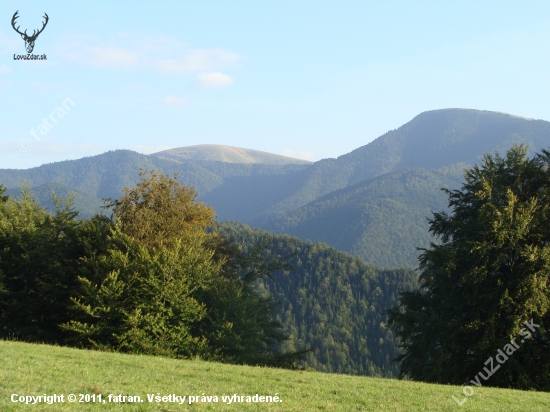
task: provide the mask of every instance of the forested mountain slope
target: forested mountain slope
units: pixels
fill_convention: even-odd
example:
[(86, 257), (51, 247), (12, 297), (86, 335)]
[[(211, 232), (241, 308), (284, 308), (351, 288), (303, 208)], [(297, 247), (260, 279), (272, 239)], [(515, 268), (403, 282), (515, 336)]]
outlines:
[[(79, 211), (81, 217), (90, 217), (102, 210), (103, 202), (99, 198), (82, 191), (60, 183), (45, 183), (31, 188), (34, 197), (38, 203), (53, 213), (56, 206), (54, 202), (53, 192), (62, 200), (66, 199), (71, 193), (74, 197), (73, 207)], [(17, 199), (22, 196), (20, 188), (12, 188), (5, 193)], [(21, 188), (25, 191), (25, 185)]]
[(263, 217), (249, 223), (264, 225), (272, 218), (277, 218), (333, 191), (391, 172), (411, 168), (436, 169), (461, 165), (470, 165), (480, 161), (484, 153), (504, 152), (515, 144), (523, 143), (529, 145), (531, 155), (543, 148), (550, 147), (550, 122), (523, 118), (502, 113), (464, 109), (446, 109), (423, 112), (406, 124), (379, 137), (368, 144), (335, 159), (324, 159), (303, 170), (291, 184), (292, 193), (267, 209)]
[(484, 153), (498, 151), (502, 154), (515, 144), (524, 143), (530, 145), (530, 155), (550, 144), (550, 122), (525, 118), (504, 113), (465, 109), (445, 109), (425, 112), (420, 114), (400, 128), (390, 131), (367, 145), (338, 158), (341, 162), (352, 163), (357, 166), (354, 175), (349, 179), (352, 183), (393, 171), (408, 168), (436, 169), (455, 164), (470, 164), (480, 162)]
[(409, 169), (390, 173), (330, 193), (288, 214), (266, 226), (270, 230), (277, 233), (286, 233), (316, 242), (324, 242), (340, 250), (346, 251), (360, 257), (366, 261), (384, 267), (416, 267), (418, 252), (415, 247), (426, 247), (432, 239), (428, 231), (427, 217), (431, 217), (431, 211), (447, 210), (448, 198), (441, 188), (455, 189), (459, 187), (462, 180), (462, 170), (455, 168), (442, 170)]
[[(237, 182), (236, 186), (245, 191), (250, 198), (254, 197), (254, 193), (250, 188), (251, 181), (262, 181), (257, 186), (266, 188), (266, 182), (270, 188), (269, 195), (277, 194), (272, 190), (277, 184), (284, 187), (285, 175), (294, 173), (308, 167), (308, 164), (244, 164), (199, 160), (175, 160), (153, 156), (142, 155), (128, 150), (115, 150), (96, 156), (48, 164), (26, 170), (0, 169), (0, 182), (10, 189), (10, 193), (16, 193), (25, 180), (38, 194), (42, 193), (41, 187), (46, 184), (61, 185), (65, 188), (72, 188), (76, 193), (77, 199), (84, 198), (86, 194), (96, 199), (92, 204), (94, 208), (79, 209), (84, 217), (89, 217), (92, 210), (96, 212), (101, 211), (95, 206), (101, 204), (101, 198), (116, 198), (120, 196), (122, 188), (135, 186), (141, 169), (158, 170), (168, 174), (179, 173), (179, 181), (183, 184), (193, 186), (198, 193), (204, 196), (216, 188), (225, 185), (230, 187)], [(52, 197), (38, 195), (37, 199), (44, 205), (48, 207)], [(224, 205), (226, 202), (220, 199), (220, 204)], [(215, 204), (220, 197), (214, 197)], [(221, 192), (225, 196), (225, 187)]]
[(272, 279), (262, 280), (259, 286), (281, 303), (277, 308), (279, 319), (291, 337), (284, 349), (295, 349), (310, 345), (316, 348), (307, 358), (305, 365), (326, 372), (393, 377), (397, 376), (398, 365), (391, 362), (398, 354), (394, 335), (385, 325), (386, 319), (385, 310), (396, 304), (399, 291), (412, 290), (417, 284), (417, 273), (409, 269), (382, 270), (366, 264), (360, 259), (321, 243), (313, 244), (288, 235), (275, 235), (234, 222), (224, 222), (217, 227), (220, 232), (244, 244), (246, 251), (267, 239), (268, 253), (280, 256), (291, 256), (292, 271), (275, 273)]
[[(98, 206), (101, 198), (118, 197), (121, 189), (135, 184), (140, 169), (156, 169), (169, 174), (180, 173), (180, 183), (194, 186), (199, 195), (198, 199), (214, 207), (220, 220), (235, 220), (254, 226), (283, 233), (289, 232), (305, 239), (319, 240), (362, 257), (371, 263), (381, 266), (416, 266), (416, 247), (426, 246), (428, 240), (426, 220), (433, 210), (443, 210), (447, 205), (439, 188), (457, 188), (461, 180), (460, 168), (479, 162), (484, 153), (504, 152), (517, 142), (530, 145), (530, 154), (550, 146), (550, 123), (542, 120), (532, 120), (501, 113), (464, 109), (445, 109), (422, 113), (406, 124), (347, 154), (334, 159), (325, 159), (312, 164), (271, 164), (250, 162), (279, 162), (281, 157), (247, 149), (228, 151), (215, 145), (206, 145), (208, 150), (181, 148), (148, 156), (125, 150), (110, 152), (97, 156), (45, 165), (27, 170), (0, 169), (0, 181), (12, 190), (26, 181), (39, 193), (44, 184), (58, 184), (75, 189), (80, 204), (94, 205), (81, 210), (86, 218)], [(87, 195), (97, 198), (96, 202), (84, 200)], [(44, 205), (48, 202), (38, 195)]]

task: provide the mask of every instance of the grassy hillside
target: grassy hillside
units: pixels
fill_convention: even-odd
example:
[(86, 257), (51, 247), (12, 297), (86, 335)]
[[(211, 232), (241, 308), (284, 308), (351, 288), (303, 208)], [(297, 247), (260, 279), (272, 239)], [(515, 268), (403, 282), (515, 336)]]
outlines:
[[(197, 361), (179, 361), (170, 359), (88, 351), (42, 345), (0, 341), (0, 409), (7, 412), (25, 410), (55, 411), (59, 410), (72, 411), (179, 411), (191, 408), (199, 410), (344, 411), (495, 411), (504, 410), (547, 411), (550, 407), (550, 397), (547, 393), (485, 388), (476, 388), (474, 394), (460, 407), (451, 399), (454, 394), (460, 401), (464, 398), (461, 387), (310, 372), (227, 365)], [(180, 396), (219, 396), (219, 403), (196, 402), (189, 406), (187, 397), (186, 404), (149, 402), (146, 394), (166, 396), (173, 394)], [(57, 394), (64, 395), (65, 403), (28, 405), (10, 402), (13, 394), (32, 396)], [(221, 396), (250, 396), (280, 396), (280, 403), (223, 403)], [(68, 394), (101, 395), (106, 400), (106, 404), (88, 403), (68, 403)], [(110, 395), (140, 396), (142, 403), (108, 403)]]

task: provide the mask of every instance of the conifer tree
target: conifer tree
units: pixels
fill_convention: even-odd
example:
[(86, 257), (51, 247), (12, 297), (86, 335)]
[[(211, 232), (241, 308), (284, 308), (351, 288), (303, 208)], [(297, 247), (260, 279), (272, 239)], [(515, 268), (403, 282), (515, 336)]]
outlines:
[(36, 341), (52, 343), (62, 343), (63, 339), (59, 324), (69, 320), (70, 297), (77, 284), (75, 275), (82, 252), (79, 240), (79, 223), (76, 218), (77, 214), (72, 208), (72, 198), (68, 198), (64, 205), (59, 198), (54, 196), (56, 211), (52, 214), (40, 207), (33, 197), (30, 187), (26, 185), (21, 188), (21, 198), (0, 204), (0, 337), (8, 337), (28, 341)]

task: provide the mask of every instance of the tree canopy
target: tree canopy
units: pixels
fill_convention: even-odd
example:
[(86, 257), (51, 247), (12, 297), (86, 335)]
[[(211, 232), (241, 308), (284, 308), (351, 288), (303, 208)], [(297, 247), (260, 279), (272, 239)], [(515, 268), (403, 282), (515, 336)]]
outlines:
[(120, 221), (123, 232), (141, 245), (151, 250), (163, 243), (169, 242), (178, 238), (188, 238), (197, 233), (204, 233), (205, 229), (213, 225), (214, 209), (200, 202), (195, 202), (197, 195), (192, 187), (180, 185), (176, 179), (157, 171), (140, 171), (141, 179), (134, 188), (123, 188), (123, 196), (108, 205), (113, 208), (115, 217)]
[(29, 187), (23, 187), (20, 199), (7, 200), (0, 186), (0, 337), (118, 351), (183, 358), (197, 357), (225, 362), (294, 367), (308, 350), (280, 351), (280, 344), (288, 338), (274, 317), (275, 301), (254, 288), (255, 282), (272, 271), (287, 266), (284, 262), (266, 258), (259, 252), (245, 253), (240, 246), (213, 232), (214, 212), (210, 207), (195, 201), (196, 195), (192, 188), (180, 185), (175, 179), (158, 172), (144, 171), (136, 188), (125, 190), (122, 198), (109, 202), (113, 209), (113, 217), (98, 215), (88, 220), (77, 220), (69, 198), (64, 205), (55, 195), (56, 211), (53, 215), (37, 204)]
[[(429, 248), (423, 249), (419, 261), (421, 287), (415, 291), (401, 293), (399, 306), (389, 310), (389, 322), (397, 332), (403, 352), (398, 358), (401, 363), (400, 376), (423, 381), (456, 384), (478, 381), (483, 385), (527, 389), (550, 390), (550, 359), (548, 326), (550, 321), (550, 221), (549, 210), (550, 188), (550, 152), (543, 151), (532, 159), (527, 159), (527, 148), (515, 145), (504, 157), (486, 155), (482, 164), (466, 171), (464, 184), (460, 190), (447, 191), (451, 213), (437, 212), (429, 221), (431, 234), (440, 240), (439, 244), (432, 242)], [(507, 347), (505, 362), (500, 362), (495, 355)], [(511, 342), (517, 344), (514, 350), (508, 350)], [(539, 326), (527, 328), (525, 322)], [(496, 370), (488, 366), (494, 362)]]

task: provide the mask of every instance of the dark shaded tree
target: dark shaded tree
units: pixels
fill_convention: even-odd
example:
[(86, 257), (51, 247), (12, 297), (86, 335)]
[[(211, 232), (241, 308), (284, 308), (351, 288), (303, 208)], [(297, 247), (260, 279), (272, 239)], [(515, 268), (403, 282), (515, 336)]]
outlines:
[[(455, 384), (471, 384), (477, 378), (482, 385), (526, 389), (550, 390), (550, 337), (547, 332), (550, 319), (550, 218), (549, 214), (550, 184), (550, 153), (545, 151), (529, 161), (525, 146), (514, 146), (505, 157), (486, 155), (482, 164), (466, 171), (464, 184), (460, 190), (447, 191), (451, 213), (437, 212), (429, 222), (432, 235), (440, 239), (440, 244), (433, 243), (420, 255), (421, 289), (402, 293), (399, 306), (389, 311), (389, 322), (396, 330), (404, 353), (397, 358), (401, 363), (400, 376), (422, 381)], [(494, 357), (515, 338), (520, 348), (509, 352), (507, 361), (499, 365)], [(531, 320), (540, 327), (529, 330), (524, 322)], [(490, 358), (500, 367), (495, 370), (487, 363)]]
[(9, 195), (4, 196), (7, 190), (1, 183), (0, 185), (0, 202), (5, 203), (9, 200)]
[(71, 207), (71, 198), (63, 206), (60, 198), (54, 197), (57, 212), (50, 214), (36, 203), (28, 187), (22, 187), (21, 192), (21, 199), (17, 201), (0, 201), (0, 337), (51, 343), (62, 343), (62, 336), (59, 324), (70, 320), (70, 297), (77, 287), (76, 275), (82, 250), (79, 234), (80, 222), (75, 219), (77, 213)]

